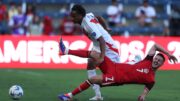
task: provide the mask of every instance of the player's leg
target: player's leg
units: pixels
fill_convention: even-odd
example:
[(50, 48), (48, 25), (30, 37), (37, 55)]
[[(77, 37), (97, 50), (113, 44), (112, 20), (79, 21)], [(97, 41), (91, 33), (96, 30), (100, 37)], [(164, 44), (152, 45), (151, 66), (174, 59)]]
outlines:
[(66, 47), (63, 42), (62, 38), (61, 38), (59, 43), (60, 53), (58, 54), (63, 55), (73, 55), (81, 57), (88, 58), (89, 56), (90, 51), (82, 50), (71, 50)]
[[(98, 47), (94, 45), (93, 46), (93, 47), (90, 54), (91, 55), (89, 56), (94, 58), (89, 58), (88, 61), (87, 70), (88, 78), (90, 78), (94, 76), (96, 76), (96, 66), (99, 64), (96, 63), (96, 59), (92, 59), (95, 58), (99, 58), (99, 56), (98, 55), (94, 56), (92, 55), (95, 51), (95, 53), (99, 53), (100, 55), (100, 51), (99, 47)], [(92, 85), (94, 86), (92, 87), (95, 92), (95, 96), (89, 99), (90, 100), (103, 100), (103, 99), (102, 95), (101, 97), (100, 86), (95, 84), (96, 85)]]
[[(76, 50), (78, 51), (72, 50), (68, 50), (70, 49), (66, 48), (62, 40), (62, 38), (59, 43), (59, 46), (62, 54), (64, 55), (69, 54), (78, 56), (83, 57), (89, 57), (89, 52), (90, 53), (89, 51), (85, 51), (81, 50), (82, 51)], [(92, 76), (96, 76), (96, 70), (95, 72), (96, 66), (95, 61), (92, 60), (94, 59), (89, 58), (88, 61), (87, 69), (88, 77), (89, 78), (94, 77)], [(91, 100), (103, 100), (103, 97), (102, 99), (99, 85), (94, 85), (93, 88), (95, 92), (96, 96), (90, 99)]]
[(99, 76), (95, 76), (85, 81), (79, 85), (79, 86), (69, 93), (60, 95), (59, 94), (58, 98), (63, 101), (68, 101), (69, 100), (74, 96), (82, 92), (90, 87), (91, 85), (96, 84), (101, 84), (103, 80), (102, 76), (103, 77), (102, 75), (97, 75)]
[[(96, 72), (96, 64), (94, 60), (95, 59), (89, 58), (88, 61), (87, 67), (87, 71), (88, 77), (89, 79), (97, 75)], [(101, 97), (100, 86), (96, 84), (95, 83), (92, 87), (95, 92), (95, 96), (89, 99), (92, 100), (103, 100), (102, 95)]]

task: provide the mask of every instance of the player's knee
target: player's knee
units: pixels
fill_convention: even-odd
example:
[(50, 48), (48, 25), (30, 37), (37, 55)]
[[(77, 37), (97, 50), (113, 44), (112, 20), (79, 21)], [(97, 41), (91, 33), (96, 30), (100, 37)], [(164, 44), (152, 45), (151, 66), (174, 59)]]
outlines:
[(89, 79), (92, 84), (101, 84), (102, 80), (99, 76), (95, 76), (93, 77), (92, 77)]
[(97, 84), (97, 80), (98, 81), (96, 77), (92, 77), (89, 79), (92, 84)]

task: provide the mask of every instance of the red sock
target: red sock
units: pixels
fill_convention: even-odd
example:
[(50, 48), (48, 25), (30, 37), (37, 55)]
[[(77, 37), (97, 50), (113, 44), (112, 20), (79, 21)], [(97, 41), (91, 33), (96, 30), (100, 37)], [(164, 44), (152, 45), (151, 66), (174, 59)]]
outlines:
[(80, 86), (73, 90), (72, 93), (73, 96), (87, 89), (91, 86), (91, 82), (90, 84), (89, 80), (86, 80), (84, 83), (80, 84)]
[(90, 51), (80, 50), (69, 50), (68, 54), (77, 56), (82, 57), (88, 58)]

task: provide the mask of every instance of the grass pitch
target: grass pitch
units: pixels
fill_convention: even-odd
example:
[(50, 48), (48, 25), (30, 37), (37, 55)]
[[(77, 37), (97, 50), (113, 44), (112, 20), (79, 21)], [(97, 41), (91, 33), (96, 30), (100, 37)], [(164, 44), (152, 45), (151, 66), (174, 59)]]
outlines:
[[(59, 70), (29, 69), (0, 69), (0, 101), (12, 101), (8, 94), (9, 87), (13, 85), (17, 84), (22, 86), (24, 91), (24, 95), (20, 101), (59, 101), (56, 96), (61, 93), (65, 93), (71, 91), (81, 83), (87, 78), (87, 74), (86, 70)], [(147, 98), (148, 101), (180, 101), (180, 71), (158, 71), (156, 77), (156, 83), (154, 87), (150, 93), (149, 94)], [(109, 87), (103, 88), (101, 89), (103, 97), (104, 97), (104, 101), (137, 101), (137, 98), (139, 95), (143, 90), (143, 85), (125, 85), (123, 86), (113, 87)], [(76, 101), (87, 101), (90, 97), (94, 96), (94, 91), (93, 93), (92, 89), (88, 89), (88, 90), (74, 97)]]

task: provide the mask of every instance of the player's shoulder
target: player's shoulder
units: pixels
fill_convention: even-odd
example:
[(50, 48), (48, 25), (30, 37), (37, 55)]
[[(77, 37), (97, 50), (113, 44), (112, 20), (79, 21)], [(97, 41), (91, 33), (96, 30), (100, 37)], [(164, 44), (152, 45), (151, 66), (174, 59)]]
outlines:
[(91, 12), (88, 13), (86, 13), (86, 17), (93, 16), (95, 15)]
[(87, 13), (83, 19), (82, 24), (81, 23), (82, 27), (86, 27), (86, 26), (90, 27), (94, 27), (94, 24), (93, 26), (92, 22), (97, 23), (97, 20), (96, 22), (95, 17), (93, 13)]
[(84, 21), (91, 21), (89, 20), (95, 17), (93, 13), (89, 12), (91, 13), (87, 13), (84, 18)]

